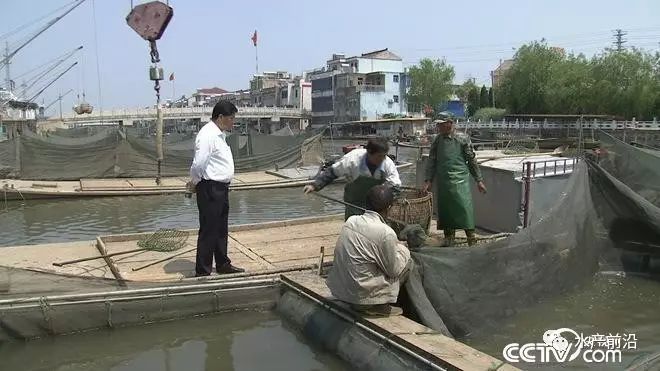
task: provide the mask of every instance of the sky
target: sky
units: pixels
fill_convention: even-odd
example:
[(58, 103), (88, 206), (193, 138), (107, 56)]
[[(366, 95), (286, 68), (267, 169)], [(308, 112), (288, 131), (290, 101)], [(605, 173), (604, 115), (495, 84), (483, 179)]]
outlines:
[[(386, 48), (401, 56), (408, 67), (425, 57), (446, 59), (456, 70), (456, 84), (473, 77), (479, 85), (490, 83), (489, 72), (497, 66), (500, 60), (510, 58), (522, 43), (545, 38), (551, 46), (564, 47), (567, 51), (592, 55), (613, 44), (613, 29), (627, 30), (627, 44), (656, 51), (660, 46), (660, 0), (482, 0), (444, 1), (336, 0), (332, 1), (298, 0), (263, 1), (169, 0), (175, 15), (158, 45), (166, 77), (174, 72), (175, 80), (162, 82), (163, 99), (192, 94), (197, 88), (217, 86), (229, 90), (246, 89), (255, 70), (255, 48), (250, 39), (254, 30), (258, 31), (259, 71), (283, 70), (296, 74), (324, 66), (333, 53), (344, 53), (349, 56)], [(151, 105), (156, 101), (153, 86), (147, 75), (150, 64), (148, 43), (139, 37), (124, 21), (131, 8), (131, 0), (88, 0), (18, 53), (11, 62), (11, 75), (18, 76), (81, 45), (85, 47), (59, 69), (76, 61), (80, 63), (35, 100), (48, 105), (61, 93), (74, 89), (63, 101), (64, 110), (70, 110), (84, 91), (88, 103), (104, 109), (132, 108)], [(0, 47), (8, 41), (11, 48), (33, 33), (50, 17), (7, 37), (8, 32), (50, 14), (73, 0), (0, 0)], [(0, 70), (0, 86), (4, 85), (5, 70)], [(56, 102), (48, 113), (55, 113), (59, 108)], [(20, 85), (24, 78), (18, 77), (15, 82)]]

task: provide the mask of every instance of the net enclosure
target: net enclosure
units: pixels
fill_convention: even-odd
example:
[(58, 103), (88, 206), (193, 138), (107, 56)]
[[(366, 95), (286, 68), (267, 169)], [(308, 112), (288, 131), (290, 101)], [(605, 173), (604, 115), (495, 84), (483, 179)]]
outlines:
[[(21, 135), (0, 143), (0, 178), (17, 178), (29, 180), (77, 180), (87, 178), (144, 177), (153, 177), (157, 175), (156, 161), (157, 155), (154, 136), (147, 132), (131, 128), (111, 128), (90, 133), (90, 135), (82, 136), (83, 132), (77, 129), (70, 133), (61, 131), (46, 135), (39, 135), (24, 127)], [(243, 172), (317, 164), (322, 155), (320, 142), (322, 134), (309, 132), (296, 135), (267, 135), (252, 133), (245, 135), (233, 134), (228, 137), (227, 141), (231, 148), (237, 172)], [(161, 175), (166, 176), (187, 176), (194, 154), (194, 133), (172, 133), (163, 139), (164, 156)]]
[(626, 266), (626, 256), (660, 256), (660, 211), (657, 194), (659, 184), (660, 158), (608, 136), (601, 136), (603, 147), (599, 157), (591, 156), (579, 162), (556, 202), (544, 218), (510, 237), (467, 248), (440, 248), (427, 246), (411, 253), (415, 263), (405, 287), (406, 301), (410, 303), (414, 315), (424, 324), (448, 335), (458, 337), (492, 333), (503, 318), (515, 315), (520, 310), (545, 298), (564, 294), (591, 279), (599, 271), (639, 269), (639, 266)]

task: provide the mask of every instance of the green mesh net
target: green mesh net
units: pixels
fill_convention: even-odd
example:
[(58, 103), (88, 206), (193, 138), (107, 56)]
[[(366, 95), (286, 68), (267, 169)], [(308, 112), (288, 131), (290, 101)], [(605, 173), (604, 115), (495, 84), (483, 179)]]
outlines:
[(178, 250), (187, 244), (188, 234), (187, 232), (174, 229), (160, 229), (154, 233), (146, 236), (138, 241), (138, 246), (141, 248), (152, 251), (165, 252), (169, 252)]

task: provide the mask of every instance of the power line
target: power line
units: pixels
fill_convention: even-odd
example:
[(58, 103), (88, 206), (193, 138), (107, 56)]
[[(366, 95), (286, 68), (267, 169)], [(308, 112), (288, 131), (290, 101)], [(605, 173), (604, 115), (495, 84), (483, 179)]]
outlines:
[(45, 19), (65, 8), (73, 4), (75, 0), (58, 8), (52, 11), (41, 17), (17, 27), (14, 29), (9, 31), (4, 34), (0, 35), (0, 41), (19, 32)]
[(623, 44), (627, 42), (628, 41), (624, 39), (624, 37), (628, 33), (620, 29), (616, 29), (614, 32), (614, 37), (615, 39), (613, 43), (617, 51), (622, 51), (623, 49)]
[[(34, 72), (40, 71), (45, 67), (54, 65), (58, 60), (69, 58), (72, 55), (79, 50), (81, 50), (84, 46), (80, 46), (75, 49), (67, 52), (46, 62), (35, 67), (19, 75), (12, 77), (15, 81), (21, 78), (29, 75)], [(28, 79), (29, 82), (33, 79)]]

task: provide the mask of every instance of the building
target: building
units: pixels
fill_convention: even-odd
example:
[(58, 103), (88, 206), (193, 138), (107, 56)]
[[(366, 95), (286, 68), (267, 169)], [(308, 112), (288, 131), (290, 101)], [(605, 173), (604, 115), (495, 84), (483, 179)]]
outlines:
[(511, 59), (501, 61), (497, 68), (491, 72), (492, 86), (495, 87), (499, 87), (503, 80), (505, 74), (512, 66), (515, 60)]
[(230, 92), (223, 89), (216, 87), (211, 88), (200, 88), (196, 90), (188, 100), (187, 107), (200, 107), (211, 106), (215, 104), (218, 100), (222, 99), (222, 96)]
[(233, 103), (238, 107), (245, 107), (252, 106), (252, 98), (250, 90), (245, 89), (243, 90), (239, 90), (232, 92), (227, 93), (221, 96), (222, 99), (226, 99)]
[(26, 124), (34, 129), (38, 115), (39, 109), (39, 105), (35, 103), (18, 100), (12, 92), (0, 88), (0, 135), (3, 139), (12, 138), (19, 133)]
[(386, 116), (407, 115), (406, 95), (409, 85), (408, 76), (405, 72), (401, 58), (387, 49), (383, 49), (348, 58), (341, 54), (333, 54), (332, 59), (326, 62), (326, 67), (310, 72), (307, 76), (312, 85), (312, 119), (314, 125), (324, 125), (331, 122), (344, 122), (364, 120), (376, 120)]
[(430, 119), (423, 117), (400, 117), (398, 118), (387, 118), (368, 120), (362, 120), (346, 122), (332, 126), (332, 135), (341, 138), (362, 138), (376, 135), (393, 138), (399, 135), (403, 135), (412, 137), (426, 135), (426, 127)]
[(252, 102), (253, 106), (298, 108), (304, 110), (311, 111), (311, 84), (300, 76), (293, 76), (289, 73), (280, 71), (281, 72), (266, 72), (262, 74), (254, 76), (250, 83), (251, 88)]
[(275, 72), (264, 72), (260, 74), (255, 74), (250, 81), (250, 91), (258, 91), (267, 88), (274, 87), (292, 80), (292, 76), (289, 72), (283, 71), (279, 71)]

